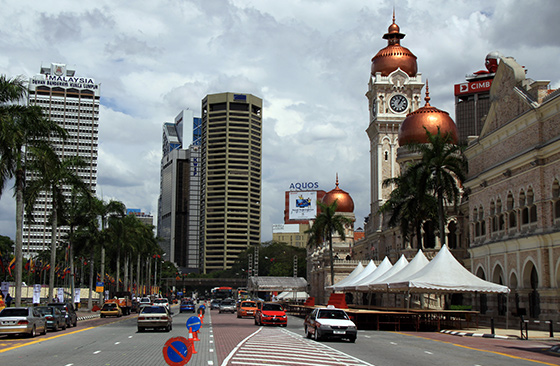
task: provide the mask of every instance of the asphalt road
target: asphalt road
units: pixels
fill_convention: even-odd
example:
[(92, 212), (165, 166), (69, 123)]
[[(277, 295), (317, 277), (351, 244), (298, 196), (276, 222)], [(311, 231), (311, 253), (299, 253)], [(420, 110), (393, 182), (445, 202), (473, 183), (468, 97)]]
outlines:
[[(212, 312), (205, 317), (199, 336), (200, 341), (194, 343), (196, 352), (187, 365), (195, 366), (258, 365), (277, 365), (281, 366), (300, 365), (312, 366), (363, 365), (390, 366), (395, 365), (465, 365), (469, 366), (504, 365), (560, 365), (560, 356), (545, 352), (551, 343), (508, 340), (478, 339), (435, 333), (407, 333), (372, 331), (359, 331), (357, 343), (334, 341), (317, 342), (304, 338), (301, 318), (290, 317), (287, 328), (255, 326), (252, 319), (237, 319), (235, 315)], [(79, 322), (78, 328), (70, 328), (65, 331), (53, 332), (33, 339), (0, 336), (0, 365), (65, 365), (166, 365), (162, 351), (166, 341), (173, 337), (188, 337), (185, 323), (192, 314), (179, 314), (175, 306), (173, 330), (169, 332), (153, 332), (137, 333), (135, 315), (119, 318), (98, 319)]]

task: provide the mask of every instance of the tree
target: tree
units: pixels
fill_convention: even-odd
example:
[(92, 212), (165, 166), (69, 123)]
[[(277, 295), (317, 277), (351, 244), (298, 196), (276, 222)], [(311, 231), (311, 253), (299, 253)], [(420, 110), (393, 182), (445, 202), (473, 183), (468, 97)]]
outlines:
[(388, 224), (391, 227), (399, 226), (404, 242), (408, 239), (412, 245), (415, 235), (417, 239), (418, 249), (422, 248), (422, 241), (421, 228), (424, 221), (437, 219), (437, 202), (434, 196), (433, 196), (426, 191), (424, 182), (420, 182), (419, 170), (413, 169), (405, 169), (399, 177), (386, 179), (383, 183), (384, 188), (394, 184), (396, 188), (391, 191), (389, 199), (380, 207), (379, 212), (391, 214)]
[(3, 194), (3, 189), (8, 181), (15, 178), (14, 189), (14, 194), (16, 198), (16, 216), (15, 261), (16, 285), (15, 302), (16, 306), (21, 306), (22, 262), (22, 234), (24, 205), (23, 207), (26, 164), (26, 152), (38, 143), (52, 136), (66, 137), (66, 131), (50, 120), (43, 117), (40, 107), (36, 106), (25, 106), (19, 105), (26, 95), (25, 81), (20, 76), (9, 80), (3, 74), (0, 78), (0, 196)]
[[(54, 292), (58, 224), (63, 221), (58, 212), (63, 212), (66, 203), (65, 188), (70, 187), (77, 190), (84, 195), (90, 194), (89, 188), (78, 175), (77, 170), (87, 165), (81, 158), (76, 156), (65, 158), (61, 160), (54, 150), (46, 144), (41, 145), (41, 154), (36, 154), (33, 159), (29, 159), (28, 168), (32, 172), (32, 176), (26, 189), (26, 203), (28, 215), (32, 219), (32, 211), (34, 205), (42, 194), (46, 197), (49, 193), (51, 197), (51, 215), (50, 219), (51, 229), (51, 258), (50, 262), (51, 266), (49, 276), (49, 299), (53, 298)], [(68, 250), (70, 261), (70, 267), (73, 267), (73, 257), (72, 248), (70, 245)]]
[(310, 236), (308, 243), (308, 245), (315, 245), (327, 241), (329, 245), (329, 249), (331, 284), (334, 284), (334, 264), (332, 242), (332, 237), (335, 232), (340, 236), (342, 240), (345, 240), (345, 226), (354, 224), (350, 218), (335, 213), (338, 204), (336, 199), (331, 205), (327, 205), (321, 202), (318, 202), (320, 212), (317, 216), (311, 228), (306, 231)]
[(453, 136), (449, 133), (442, 135), (439, 128), (437, 134), (432, 134), (425, 127), (428, 143), (420, 144), (413, 144), (409, 145), (412, 151), (419, 152), (422, 159), (410, 167), (406, 173), (418, 177), (418, 184), (422, 185), (422, 189), (435, 195), (437, 199), (437, 209), (439, 221), (439, 232), (441, 245), (445, 245), (445, 240), (446, 204), (452, 204), (456, 208), (459, 202), (460, 196), (459, 185), (465, 180), (468, 167), (466, 158), (463, 153), (464, 146), (453, 144)]

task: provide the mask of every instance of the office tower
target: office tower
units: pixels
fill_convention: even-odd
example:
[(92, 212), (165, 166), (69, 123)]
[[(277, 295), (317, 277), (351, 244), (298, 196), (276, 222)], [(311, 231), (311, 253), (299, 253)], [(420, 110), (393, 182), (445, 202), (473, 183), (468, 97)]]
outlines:
[[(30, 78), (28, 104), (40, 106), (44, 116), (56, 122), (68, 132), (68, 139), (64, 141), (53, 139), (53, 146), (60, 158), (79, 156), (87, 163), (86, 167), (77, 169), (77, 173), (95, 194), (96, 190), (97, 174), (98, 132), (100, 92), (99, 85), (92, 78), (75, 75), (75, 70), (71, 70), (64, 64), (53, 63), (48, 67), (41, 67), (39, 74)], [(51, 226), (49, 222), (51, 210), (51, 200), (49, 194), (42, 194), (33, 208), (34, 224), (24, 219), (23, 235), (24, 249), (31, 253), (50, 248), (51, 238)], [(68, 231), (68, 227), (59, 227), (58, 238), (62, 238), (64, 232)], [(69, 196), (70, 192), (66, 190), (65, 195)], [(30, 175), (25, 177), (30, 180)]]
[(486, 56), (485, 63), (487, 70), (480, 70), (472, 74), (467, 76), (465, 83), (457, 84), (454, 87), (455, 101), (456, 105), (455, 110), (455, 119), (458, 129), (460, 142), (466, 142), (469, 136), (479, 136), (482, 130), (484, 120), (490, 108), (490, 88), (496, 72), (501, 55), (497, 52), (492, 52)]
[(161, 162), (160, 193), (158, 209), (158, 221), (157, 232), (160, 239), (160, 245), (164, 251), (164, 259), (174, 262), (179, 267), (183, 273), (200, 273), (200, 247), (199, 243), (200, 221), (200, 171), (199, 167), (200, 147), (193, 145), (186, 147), (192, 139), (190, 132), (191, 125), (196, 130), (197, 123), (192, 111), (184, 110), (179, 113), (175, 119), (174, 123), (165, 123), (163, 127), (163, 156)]
[(202, 101), (202, 133), (201, 156), (202, 164), (201, 189), (201, 238), (203, 246), (204, 273), (230, 268), (240, 252), (252, 245), (260, 244), (261, 185), (262, 99), (249, 94), (222, 93), (208, 95)]

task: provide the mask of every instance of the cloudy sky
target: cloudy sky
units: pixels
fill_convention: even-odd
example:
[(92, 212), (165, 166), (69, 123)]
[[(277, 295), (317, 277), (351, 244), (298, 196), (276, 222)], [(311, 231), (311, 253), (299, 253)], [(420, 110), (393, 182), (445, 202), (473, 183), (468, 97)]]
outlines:
[[(560, 21), (560, 1), (551, 0), (441, 1), (385, 0), (192, 0), (79, 1), (71, 0), (0, 0), (0, 75), (30, 77), (52, 62), (63, 63), (76, 70), (76, 76), (91, 77), (101, 84), (101, 103), (99, 135), (98, 192), (105, 200), (114, 199), (157, 216), (162, 123), (171, 122), (181, 109), (190, 109), (200, 116), (201, 101), (207, 94), (225, 92), (251, 93), (264, 99), (263, 122), (262, 240), (271, 240), (271, 225), (283, 221), (284, 193), (292, 182), (319, 182), (319, 188), (328, 191), (334, 188), (335, 174), (339, 174), (340, 188), (350, 193), (355, 203), (356, 227), (363, 227), (363, 218), (369, 214), (369, 143), (365, 130), (368, 124), (366, 92), (372, 57), (387, 44), (382, 37), (391, 23), (393, 6), (396, 10), (396, 22), (406, 36), (401, 43), (418, 57), (418, 69), (430, 84), (431, 104), (454, 115), (453, 85), (465, 81), (465, 75), (484, 68), (485, 55), (494, 50), (513, 57), (528, 69), (528, 77), (537, 80), (550, 80), (552, 88), (560, 87)], [(15, 237), (15, 206), (10, 189), (0, 198), (0, 234)]]

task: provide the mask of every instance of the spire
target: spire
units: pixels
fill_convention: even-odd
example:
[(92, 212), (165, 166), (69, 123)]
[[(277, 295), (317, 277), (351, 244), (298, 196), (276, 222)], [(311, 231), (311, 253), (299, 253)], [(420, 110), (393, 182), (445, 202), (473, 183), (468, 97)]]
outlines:
[(425, 99), (426, 105), (424, 106), (430, 106), (429, 102), (431, 98), (429, 96), (429, 90), (428, 79), (426, 79), (426, 94)]
[(338, 173), (336, 173), (336, 187), (338, 190), (339, 186)]

